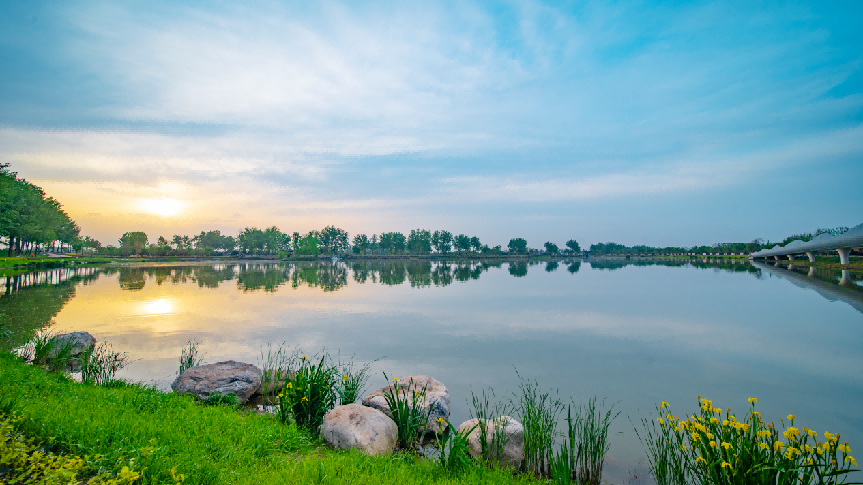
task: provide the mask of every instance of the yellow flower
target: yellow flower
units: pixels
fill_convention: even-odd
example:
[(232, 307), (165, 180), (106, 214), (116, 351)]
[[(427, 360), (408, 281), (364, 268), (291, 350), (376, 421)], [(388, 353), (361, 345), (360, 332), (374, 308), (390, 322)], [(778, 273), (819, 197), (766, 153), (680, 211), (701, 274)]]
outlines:
[(397, 377), (395, 378), (393, 378), (393, 382), (396, 383), (397, 383), (398, 379)]
[(729, 421), (727, 420), (723, 420), (723, 426), (727, 426), (729, 425)]
[(858, 465), (855, 459), (851, 456), (846, 456), (845, 461), (850, 461), (854, 466), (858, 466)]
[(700, 456), (696, 458), (696, 462), (701, 462), (706, 463), (706, 460), (702, 457)]
[(715, 441), (710, 441), (710, 444), (711, 448), (716, 448), (717, 446)]
[(681, 449), (684, 451), (688, 450), (687, 449), (685, 445), (681, 445)]
[(764, 450), (770, 449), (768, 444), (763, 442), (759, 442), (759, 447)]
[(747, 399), (749, 400), (748, 401), (753, 404), (757, 403), (757, 398), (751, 397)]
[(848, 444), (838, 445), (837, 449), (845, 453), (849, 453), (851, 448), (846, 445)]
[(722, 444), (721, 445), (727, 450), (733, 446), (730, 443), (726, 442), (722, 442)]
[(306, 359), (307, 361), (307, 357), (304, 355), (301, 360), (305, 361)]
[(709, 432), (706, 434), (708, 438), (708, 439), (713, 440), (715, 439), (715, 435)]
[(791, 414), (790, 413), (787, 417), (787, 419), (790, 421), (792, 421), (797, 417)]
[(784, 443), (778, 441), (774, 443), (774, 448), (776, 451), (780, 451), (785, 445)]
[(344, 375), (343, 378), (344, 381), (347, 381), (348, 380), (348, 376), (346, 375)]
[(711, 423), (714, 424), (719, 424), (719, 420), (716, 418), (715, 417), (711, 417), (710, 420)]
[(669, 406), (667, 402), (663, 401), (661, 405), (661, 408), (664, 408)]
[(308, 397), (303, 396), (305, 397), (301, 398), (301, 402), (305, 402), (309, 401)]
[(442, 423), (443, 421), (443, 419), (439, 417), (438, 420), (437, 418), (438, 423)]
[(665, 424), (664, 423), (663, 419), (660, 417), (661, 418), (657, 418), (657, 419), (660, 424), (661, 425)]
[(723, 461), (721, 465), (722, 468), (729, 467), (731, 467), (731, 464)]
[(293, 387), (291, 382), (288, 382), (286, 386), (287, 389), (292, 389)]
[(783, 432), (784, 437), (787, 439), (791, 439), (795, 436), (799, 435), (800, 433), (798, 429), (792, 426)]

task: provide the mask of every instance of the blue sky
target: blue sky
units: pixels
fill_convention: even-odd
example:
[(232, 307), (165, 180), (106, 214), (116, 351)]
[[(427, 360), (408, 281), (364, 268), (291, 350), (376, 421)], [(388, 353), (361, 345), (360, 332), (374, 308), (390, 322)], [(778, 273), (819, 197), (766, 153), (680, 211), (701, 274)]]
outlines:
[(123, 231), (144, 229), (152, 238), (216, 228), (233, 235), (241, 227), (276, 225), (287, 231), (305, 231), (336, 223), (353, 234), (429, 228), (476, 235), (492, 246), (522, 236), (533, 246), (575, 238), (583, 244), (612, 240), (626, 244), (687, 245), (783, 237), (794, 232), (863, 223), (863, 2), (590, 3), (472, 3), (261, 3), (252, 7), (231, 2), (38, 2), (6, 0), (0, 18), (0, 159), (59, 199), (87, 233), (110, 245)]

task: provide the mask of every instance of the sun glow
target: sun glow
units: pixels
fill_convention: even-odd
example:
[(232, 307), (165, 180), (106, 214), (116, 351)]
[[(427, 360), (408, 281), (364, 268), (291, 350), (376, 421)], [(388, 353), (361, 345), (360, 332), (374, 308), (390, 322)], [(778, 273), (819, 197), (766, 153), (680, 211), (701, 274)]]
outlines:
[(174, 313), (174, 303), (171, 299), (164, 298), (141, 302), (138, 313), (145, 316), (162, 315)]
[(142, 199), (140, 202), (140, 207), (147, 212), (161, 216), (168, 217), (177, 215), (183, 212), (184, 203), (175, 199), (165, 198), (159, 199)]

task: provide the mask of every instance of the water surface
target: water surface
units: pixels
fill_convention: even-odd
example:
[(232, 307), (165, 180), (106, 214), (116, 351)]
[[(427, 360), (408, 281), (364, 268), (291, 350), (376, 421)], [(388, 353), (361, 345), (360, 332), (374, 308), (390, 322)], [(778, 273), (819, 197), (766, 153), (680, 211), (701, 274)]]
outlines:
[(863, 420), (858, 412), (863, 400), (863, 288), (860, 274), (740, 262), (732, 264), (698, 260), (684, 263), (616, 260), (573, 262), (438, 263), (429, 261), (345, 263), (208, 263), (196, 265), (52, 270), (23, 277), (0, 279), (0, 311), (15, 329), (39, 328), (53, 322), (57, 331), (85, 330), (129, 353), (134, 360), (121, 377), (153, 383), (166, 390), (175, 376), (180, 348), (190, 339), (198, 339), (206, 363), (232, 359), (257, 364), (267, 343), (299, 346), (311, 354), (323, 348), (375, 365), (370, 387), (385, 385), (381, 370), (391, 375), (429, 374), (446, 384), (452, 396), (452, 422), (467, 420), (469, 394), (490, 387), (505, 400), (518, 388), (520, 374), (578, 404), (596, 394), (622, 411), (614, 425), (606, 478), (613, 483), (629, 482), (631, 473), (646, 473), (642, 449), (630, 425), (661, 401), (668, 401), (679, 414), (694, 412), (697, 394), (742, 413), (755, 396), (764, 417), (775, 420), (794, 412), (800, 425), (841, 433), (853, 446), (863, 446)]

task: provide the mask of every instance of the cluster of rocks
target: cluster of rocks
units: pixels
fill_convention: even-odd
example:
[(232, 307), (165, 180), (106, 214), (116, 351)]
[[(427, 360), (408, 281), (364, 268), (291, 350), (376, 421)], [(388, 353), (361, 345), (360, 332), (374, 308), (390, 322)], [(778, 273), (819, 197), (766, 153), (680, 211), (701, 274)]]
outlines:
[[(398, 438), (398, 429), (384, 395), (395, 392), (407, 397), (409, 392), (425, 389), (425, 396), (422, 406), (423, 411), (429, 413), (427, 433), (438, 434), (445, 432), (450, 413), (450, 396), (445, 384), (429, 376), (418, 375), (399, 378), (391, 385), (375, 390), (362, 400), (362, 404), (344, 404), (336, 407), (325, 415), (320, 431), (329, 446), (340, 449), (361, 449), (372, 455), (391, 453), (396, 449)], [(205, 401), (215, 391), (225, 395), (232, 393), (242, 403), (261, 390), (261, 370), (254, 365), (231, 361), (190, 367), (179, 375), (171, 385), (174, 392), (191, 395)], [(522, 424), (508, 416), (486, 421), (487, 441), (493, 441), (495, 429), (506, 435), (501, 465), (518, 468), (524, 459), (524, 436)], [(481, 454), (480, 431), (478, 427), (467, 436), (471, 455), (475, 457)], [(463, 433), (477, 425), (476, 418), (462, 423), (456, 432)]]

